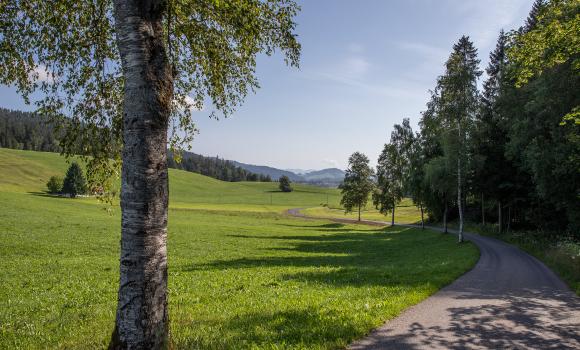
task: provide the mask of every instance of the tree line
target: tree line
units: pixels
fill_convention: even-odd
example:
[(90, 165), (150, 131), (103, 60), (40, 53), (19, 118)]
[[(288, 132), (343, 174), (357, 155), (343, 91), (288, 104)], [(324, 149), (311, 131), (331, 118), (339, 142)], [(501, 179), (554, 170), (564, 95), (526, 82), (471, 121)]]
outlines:
[[(493, 224), (499, 232), (515, 229), (536, 229), (548, 235), (566, 233), (578, 239), (580, 230), (580, 76), (580, 55), (578, 42), (580, 5), (577, 1), (536, 0), (524, 26), (508, 33), (500, 31), (495, 49), (491, 54), (481, 92), (477, 83), (483, 73), (477, 51), (469, 37), (460, 37), (445, 64), (445, 73), (439, 77), (419, 122), (419, 130), (414, 133), (408, 118), (395, 126), (379, 157), (376, 173), (369, 172), (368, 158), (356, 152), (351, 158), (343, 189), (343, 205), (350, 211), (353, 206), (348, 189), (354, 178), (363, 184), (356, 189), (363, 194), (356, 198), (354, 207), (364, 206), (372, 191), (373, 204), (383, 213), (391, 213), (393, 224), (396, 206), (405, 195), (411, 197), (417, 206), (433, 220), (443, 223), (446, 230), (449, 219), (458, 219), (460, 242), (465, 221)], [(373, 191), (368, 188), (368, 182), (374, 183)]]
[[(58, 152), (62, 149), (59, 141), (61, 134), (49, 120), (33, 113), (0, 108), (0, 147), (5, 148), (50, 152)], [(171, 151), (168, 155), (168, 167), (197, 173), (224, 181), (234, 182), (241, 181), (249, 181), (272, 182), (270, 176), (252, 173), (234, 164), (230, 161), (214, 157), (207, 157), (189, 152), (182, 152), (180, 162), (176, 162)]]

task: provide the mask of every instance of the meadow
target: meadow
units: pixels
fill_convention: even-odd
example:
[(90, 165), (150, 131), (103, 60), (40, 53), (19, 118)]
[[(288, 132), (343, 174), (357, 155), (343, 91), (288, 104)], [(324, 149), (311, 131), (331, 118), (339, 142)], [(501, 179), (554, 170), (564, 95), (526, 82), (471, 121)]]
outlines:
[[(246, 348), (251, 349), (327, 349), (340, 348), (430, 295), (471, 268), (478, 259), (478, 250), (471, 244), (457, 245), (451, 236), (420, 229), (371, 227), (289, 217), (283, 213), (290, 208), (337, 208), (340, 196), (337, 190), (298, 185), (293, 193), (278, 193), (275, 183), (227, 183), (184, 171), (170, 170), (169, 273), (171, 340), (175, 348), (200, 349)], [(51, 175), (62, 175), (68, 165), (58, 154), (0, 149), (0, 278), (0, 348), (19, 349), (52, 348), (105, 348), (114, 324), (118, 275), (120, 211), (115, 205), (111, 211), (93, 198), (70, 199), (45, 195), (45, 183)]]

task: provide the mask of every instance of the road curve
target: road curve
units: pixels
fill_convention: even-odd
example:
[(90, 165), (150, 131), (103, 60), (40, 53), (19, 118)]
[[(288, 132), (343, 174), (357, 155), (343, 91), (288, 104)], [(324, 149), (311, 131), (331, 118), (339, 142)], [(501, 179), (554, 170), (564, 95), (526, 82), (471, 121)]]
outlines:
[[(451, 284), (422, 302), (406, 310), (400, 315), (349, 346), (351, 350), (370, 349), (580, 349), (580, 299), (554, 273), (538, 260), (513, 246), (492, 238), (466, 233), (465, 238), (478, 246), (481, 253), (480, 259), (474, 268)], [(304, 217), (297, 209), (290, 209), (287, 214)], [(389, 223), (377, 221), (362, 222), (375, 225)], [(337, 219), (341, 222), (353, 222), (348, 219)], [(428, 227), (437, 231), (441, 228)]]

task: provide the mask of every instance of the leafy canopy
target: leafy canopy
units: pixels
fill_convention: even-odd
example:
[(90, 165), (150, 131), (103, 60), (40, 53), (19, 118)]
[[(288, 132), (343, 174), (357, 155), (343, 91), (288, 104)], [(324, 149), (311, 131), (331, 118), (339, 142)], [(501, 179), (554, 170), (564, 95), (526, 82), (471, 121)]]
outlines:
[[(118, 170), (122, 142), (122, 108), (124, 81), (117, 41), (112, 0), (77, 1), (69, 0), (42, 1), (38, 0), (7, 0), (0, 3), (0, 84), (14, 85), (27, 102), (33, 102), (38, 108), (39, 113), (57, 121), (64, 133), (60, 141), (64, 155), (82, 154), (89, 163), (88, 181), (95, 186), (103, 186)], [(296, 25), (293, 19), (299, 8), (293, 0), (252, 0), (230, 1), (206, 0), (167, 0), (164, 18), (168, 59), (172, 67), (174, 86), (174, 96), (169, 141), (172, 148), (180, 148), (190, 142), (197, 131), (191, 112), (202, 109), (207, 99), (214, 107), (210, 115), (230, 115), (250, 91), (259, 87), (255, 72), (256, 58), (261, 52), (271, 56), (280, 48), (288, 65), (298, 66), (300, 50), (294, 31)]]
[(345, 177), (343, 182), (340, 187), (342, 194), (341, 203), (344, 207), (346, 212), (352, 212), (354, 208), (360, 208), (365, 206), (368, 200), (370, 194), (373, 188), (373, 184), (372, 180), (373, 172), (369, 165), (369, 160), (367, 156), (359, 152), (354, 152), (349, 159), (349, 166), (345, 173)]
[(291, 182), (288, 176), (284, 175), (279, 178), (279, 187), (280, 191), (285, 192), (292, 192)]

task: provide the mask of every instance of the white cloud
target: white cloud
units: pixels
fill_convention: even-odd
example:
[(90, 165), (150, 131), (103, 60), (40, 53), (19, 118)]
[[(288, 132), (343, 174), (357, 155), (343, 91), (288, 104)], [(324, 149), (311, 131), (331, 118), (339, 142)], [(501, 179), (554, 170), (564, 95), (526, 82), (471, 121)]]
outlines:
[(364, 51), (364, 47), (361, 45), (357, 43), (350, 43), (347, 47), (347, 49), (350, 53), (355, 54), (362, 54)]
[(304, 71), (303, 76), (308, 79), (326, 81), (343, 85), (355, 88), (360, 91), (385, 97), (400, 98), (417, 98), (417, 91), (408, 89), (404, 87), (402, 81), (399, 86), (391, 80), (391, 85), (385, 85), (369, 81), (369, 77), (373, 67), (366, 57), (360, 54), (356, 55), (350, 54), (337, 63), (328, 65), (323, 68)]
[(30, 79), (41, 81), (48, 81), (54, 78), (51, 71), (44, 65), (40, 64), (40, 65), (36, 66), (33, 70), (29, 75)]
[(325, 166), (328, 165), (328, 167), (337, 168), (338, 168), (338, 161), (337, 161), (334, 159), (325, 159), (322, 161)]
[(204, 110), (204, 106), (203, 105), (199, 106), (197, 104), (193, 98), (191, 96), (187, 95), (184, 98), (184, 102), (190, 107), (192, 111), (202, 111)]
[(435, 60), (443, 62), (443, 61), (449, 54), (449, 50), (417, 42), (400, 42), (396, 44), (402, 49), (416, 53), (429, 60)]
[(469, 35), (473, 39), (476, 46), (483, 49), (487, 49), (493, 46), (497, 38), (499, 32), (502, 28), (506, 30), (515, 29), (524, 23), (527, 14), (531, 8), (533, 1), (529, 0), (487, 0), (485, 1), (464, 1), (448, 3), (449, 7), (457, 12), (458, 16), (466, 18), (467, 25), (465, 34)]
[(346, 59), (341, 65), (342, 75), (355, 79), (362, 79), (370, 69), (370, 64), (364, 57), (360, 56), (353, 56)]

